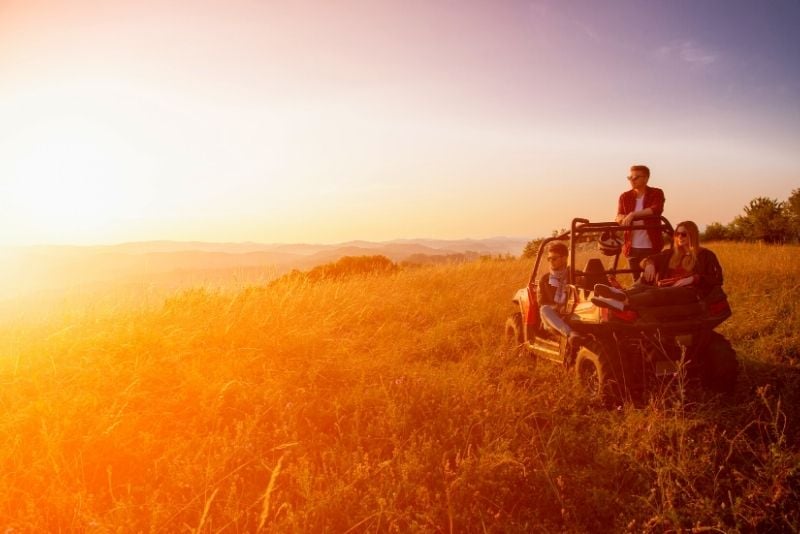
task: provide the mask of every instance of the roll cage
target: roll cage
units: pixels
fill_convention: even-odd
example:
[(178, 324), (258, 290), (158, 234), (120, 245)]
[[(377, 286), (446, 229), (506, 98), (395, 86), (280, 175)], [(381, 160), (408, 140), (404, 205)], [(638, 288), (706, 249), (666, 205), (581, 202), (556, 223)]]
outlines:
[(577, 244), (581, 242), (591, 242), (590, 235), (599, 235), (603, 232), (619, 233), (628, 230), (637, 230), (657, 228), (664, 234), (670, 238), (666, 240), (670, 251), (674, 246), (672, 238), (674, 230), (670, 222), (663, 216), (635, 217), (634, 221), (645, 221), (645, 225), (621, 225), (615, 222), (592, 222), (584, 218), (572, 218), (570, 229), (562, 234), (545, 239), (541, 242), (537, 252), (535, 263), (529, 279), (529, 286), (533, 287), (537, 282), (536, 277), (546, 248), (552, 241), (569, 241), (570, 260), (568, 264), (568, 284), (575, 285), (579, 277), (601, 274), (606, 276), (619, 274), (632, 273), (632, 268), (619, 268), (619, 260), (620, 254), (615, 255), (611, 268), (603, 268), (602, 272), (596, 271), (589, 273), (576, 267), (576, 260)]

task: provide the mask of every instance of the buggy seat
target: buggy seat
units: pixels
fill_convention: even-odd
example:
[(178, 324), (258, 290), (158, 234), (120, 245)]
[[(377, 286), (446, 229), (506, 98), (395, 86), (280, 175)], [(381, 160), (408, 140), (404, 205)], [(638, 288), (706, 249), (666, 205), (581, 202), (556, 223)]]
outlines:
[(588, 295), (594, 288), (595, 284), (608, 284), (608, 278), (606, 274), (605, 269), (601, 260), (597, 258), (589, 258), (583, 270), (583, 274), (579, 276), (576, 282), (577, 286), (584, 290), (584, 297), (588, 297)]

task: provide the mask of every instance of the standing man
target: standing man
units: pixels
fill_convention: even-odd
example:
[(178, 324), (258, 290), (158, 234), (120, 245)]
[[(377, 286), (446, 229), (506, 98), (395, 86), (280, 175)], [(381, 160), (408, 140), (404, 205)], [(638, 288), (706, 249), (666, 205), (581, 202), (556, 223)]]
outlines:
[(643, 259), (650, 255), (661, 251), (663, 247), (663, 237), (658, 223), (648, 223), (642, 220), (633, 221), (636, 217), (657, 216), (662, 215), (665, 199), (663, 190), (647, 186), (650, 174), (649, 167), (642, 165), (632, 165), (630, 169), (628, 179), (631, 185), (631, 189), (621, 194), (618, 203), (617, 223), (624, 226), (643, 226), (642, 230), (625, 230), (624, 235), (623, 253), (626, 257), (633, 272), (634, 281), (638, 280), (642, 271), (640, 264)]

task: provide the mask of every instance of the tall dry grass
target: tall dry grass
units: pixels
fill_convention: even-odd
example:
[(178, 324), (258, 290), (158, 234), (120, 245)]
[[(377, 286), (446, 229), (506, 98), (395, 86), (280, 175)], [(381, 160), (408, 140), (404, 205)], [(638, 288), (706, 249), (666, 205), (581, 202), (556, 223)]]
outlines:
[(214, 292), (199, 287), (156, 303), (73, 304), (40, 320), (8, 320), (0, 329), (0, 520), (7, 531), (382, 532), (554, 532), (679, 530), (694, 528), (725, 531), (791, 531), (800, 528), (798, 362), (800, 311), (793, 294), (800, 249), (726, 244), (714, 247), (723, 264), (734, 317), (720, 328), (738, 349), (744, 369), (735, 397), (721, 399), (697, 393), (686, 395), (674, 384), (653, 396), (648, 406), (608, 412), (592, 404), (569, 375), (555, 367), (533, 367), (500, 344), (512, 292), (526, 283), (530, 263), (514, 260), (409, 269), (387, 274), (312, 283), (289, 279), (273, 286)]

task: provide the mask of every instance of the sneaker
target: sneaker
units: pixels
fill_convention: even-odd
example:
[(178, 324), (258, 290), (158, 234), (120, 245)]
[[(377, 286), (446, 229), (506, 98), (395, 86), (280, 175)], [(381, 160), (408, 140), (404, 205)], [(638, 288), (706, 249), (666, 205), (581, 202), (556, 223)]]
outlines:
[(593, 297), (591, 300), (592, 303), (599, 307), (608, 308), (612, 308), (621, 311), (625, 310), (625, 304), (618, 300), (612, 298), (602, 297)]
[(624, 291), (615, 288), (604, 284), (596, 284), (594, 287), (594, 293), (596, 297), (612, 298), (620, 301), (624, 301), (626, 299), (626, 295)]

